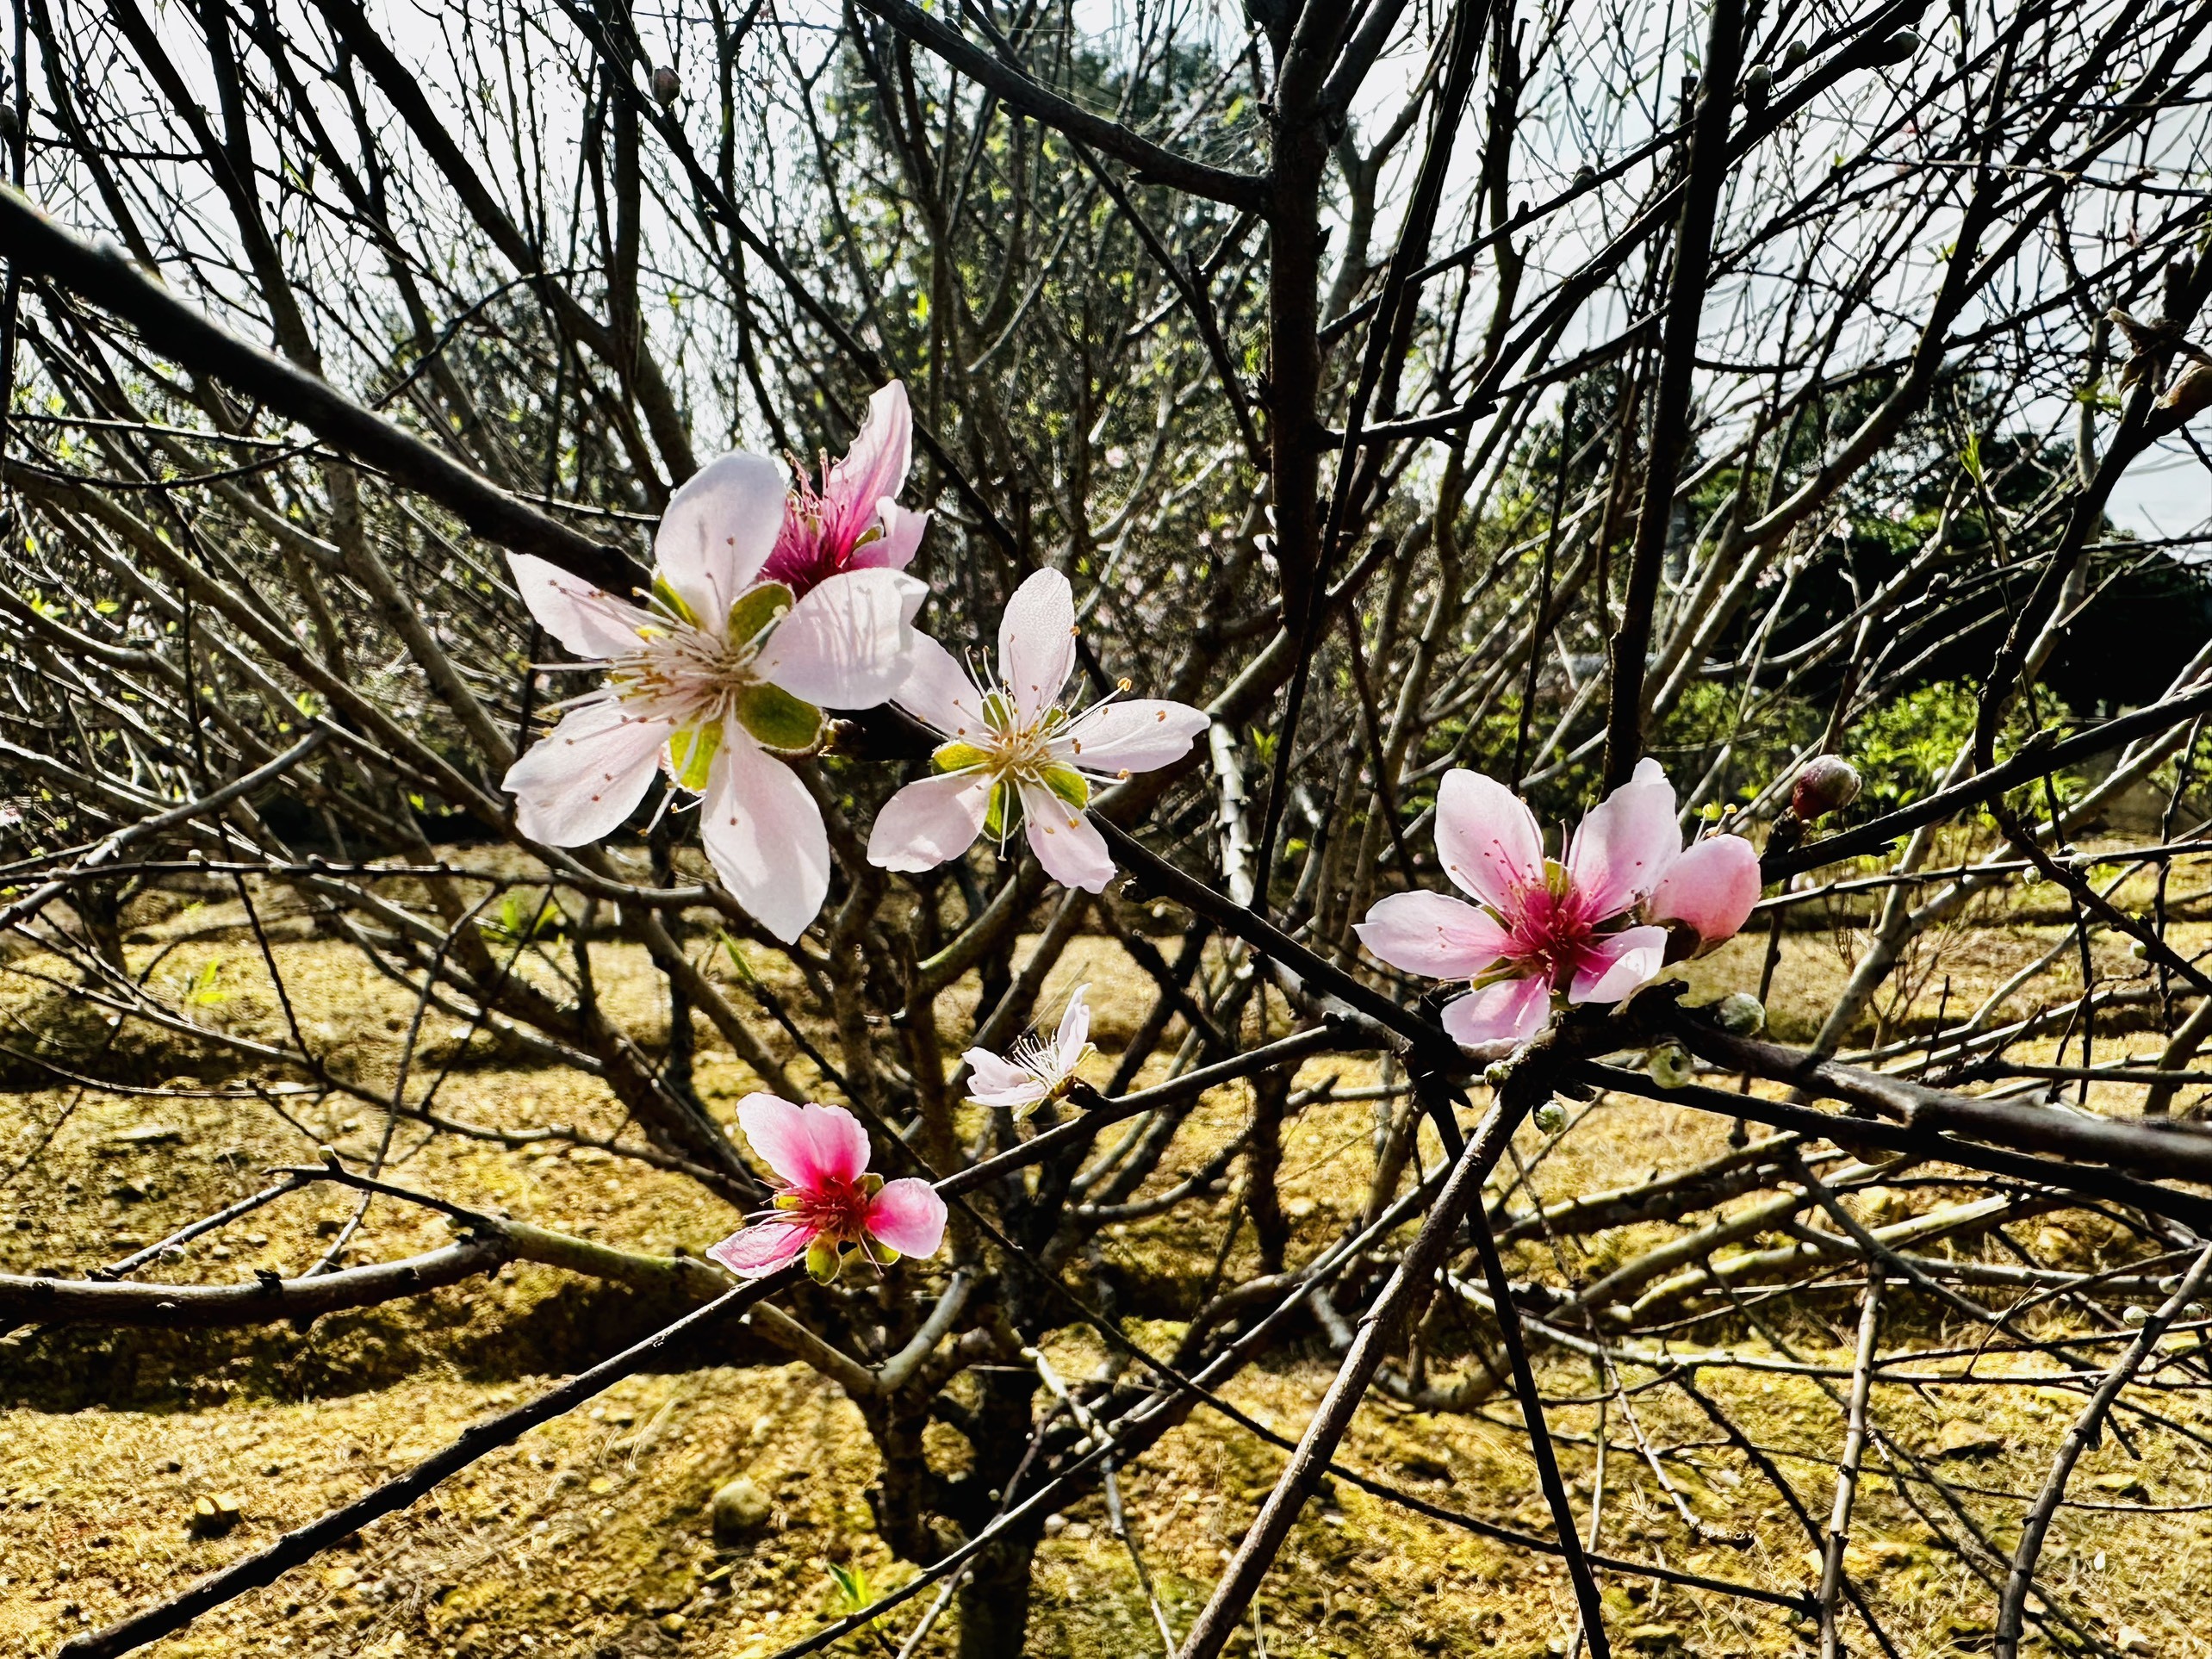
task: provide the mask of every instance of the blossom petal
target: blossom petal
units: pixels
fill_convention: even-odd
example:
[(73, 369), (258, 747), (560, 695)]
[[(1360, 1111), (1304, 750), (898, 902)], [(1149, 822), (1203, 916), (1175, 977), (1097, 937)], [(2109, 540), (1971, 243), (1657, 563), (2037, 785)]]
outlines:
[(978, 1047), (967, 1050), (962, 1057), (971, 1071), (968, 1097), (982, 1106), (1024, 1111), (1041, 1101), (1047, 1090), (1042, 1080), (1027, 1068), (991, 1051)]
[(1157, 699), (1134, 699), (1103, 705), (1083, 715), (1048, 745), (1053, 755), (1086, 772), (1108, 774), (1126, 771), (1150, 771), (1181, 760), (1209, 723), (1205, 711), (1177, 702)]
[(746, 733), (730, 725), (710, 766), (700, 817), (701, 842), (724, 885), (764, 928), (786, 943), (797, 941), (818, 912), (828, 892), (830, 862), (826, 833), (817, 805), (790, 767), (767, 756)]
[(885, 498), (895, 496), (905, 480), (910, 464), (911, 414), (904, 382), (894, 380), (871, 395), (867, 415), (846, 456), (829, 469), (821, 491), (828, 510), (826, 528), (836, 546), (848, 547), (876, 521), (879, 505)]
[(739, 1232), (708, 1248), (706, 1255), (743, 1278), (759, 1278), (774, 1273), (803, 1255), (814, 1238), (816, 1229), (797, 1222), (772, 1220), (743, 1227)]
[(1639, 763), (1632, 778), (1588, 813), (1573, 836), (1564, 862), (1578, 897), (1594, 921), (1627, 911), (1639, 897), (1651, 894), (1682, 848), (1674, 789), (1657, 762), (1648, 758)]
[(916, 633), (907, 676), (892, 700), (945, 736), (974, 741), (986, 730), (983, 713), (984, 694), (969, 674), (947, 649), (930, 636)]
[(718, 457), (699, 469), (672, 497), (655, 537), (656, 569), (705, 626), (719, 629), (736, 598), (754, 582), (775, 544), (785, 513), (788, 489), (785, 469), (767, 457), (738, 450)]
[(1746, 838), (1725, 832), (1693, 844), (1671, 864), (1651, 897), (1650, 913), (1653, 922), (1681, 921), (1697, 932), (1701, 946), (1712, 946), (1733, 935), (1741, 929), (1758, 900), (1762, 885), (1758, 855)]
[(744, 1097), (738, 1108), (738, 1122), (750, 1146), (786, 1187), (803, 1192), (819, 1191), (826, 1184), (857, 1182), (867, 1169), (870, 1153), (866, 1131), (851, 1114), (840, 1107), (814, 1103), (799, 1106), (769, 1093), (757, 1092)]
[(1074, 667), (1076, 658), (1074, 606), (1072, 588), (1066, 576), (1048, 568), (1034, 573), (1017, 587), (1003, 612), (999, 640), (999, 675), (1005, 690), (1011, 695), (1025, 724), (1054, 705)]
[(909, 1257), (925, 1258), (935, 1254), (941, 1242), (948, 1214), (946, 1203), (928, 1182), (915, 1177), (903, 1177), (888, 1182), (869, 1202), (864, 1226), (873, 1238)]
[(1435, 839), (1446, 873), (1457, 886), (1505, 914), (1513, 911), (1513, 895), (1521, 888), (1543, 883), (1544, 865), (1541, 831), (1530, 809), (1501, 783), (1483, 774), (1463, 767), (1448, 771), (1439, 789), (1435, 816)]
[(770, 635), (755, 662), (756, 674), (801, 699), (821, 707), (858, 710), (880, 704), (897, 692), (910, 671), (914, 635), (910, 621), (929, 592), (924, 583), (892, 570), (859, 570), (830, 576), (803, 593)]
[(905, 570), (917, 552), (930, 517), (929, 513), (906, 508), (887, 496), (879, 503), (882, 535), (856, 548), (848, 564), (851, 569), (879, 568), (897, 570)]
[(1087, 1002), (1088, 983), (1077, 985), (1071, 995), (1054, 1039), (1053, 1051), (1056, 1066), (1063, 1076), (1072, 1073), (1083, 1057), (1088, 1043), (1092, 1015)]
[(1441, 979), (1471, 979), (1487, 971), (1507, 954), (1510, 941), (1504, 929), (1488, 913), (1450, 895), (1422, 890), (1392, 894), (1377, 902), (1354, 930), (1368, 951), (1385, 963), (1401, 971)]
[(970, 1069), (972, 1087), (993, 1092), (1003, 1092), (1016, 1089), (1023, 1082), (1038, 1083), (1035, 1074), (1015, 1061), (993, 1051), (977, 1047), (965, 1051), (962, 1059)]
[(552, 731), (531, 747), (507, 771), (501, 786), (517, 798), (517, 826), (524, 836), (549, 846), (572, 847), (599, 840), (618, 828), (646, 793), (674, 725), (668, 721), (642, 718), (626, 711), (621, 700), (611, 696), (570, 709)]
[(871, 832), (867, 848), (868, 861), (879, 868), (916, 873), (933, 868), (966, 852), (982, 832), (994, 780), (990, 773), (979, 770), (929, 777), (903, 787), (881, 808)]
[(639, 647), (638, 628), (649, 621), (646, 614), (633, 606), (537, 556), (510, 552), (506, 557), (518, 592), (534, 618), (569, 651), (581, 658), (602, 660), (624, 655)]
[(1025, 782), (1020, 786), (1027, 841), (1048, 876), (1069, 888), (1078, 887), (1095, 893), (1103, 892), (1116, 872), (1102, 836), (1082, 811), (1072, 808), (1041, 784)]
[(1497, 1043), (1521, 1043), (1542, 1032), (1550, 1019), (1550, 987), (1546, 978), (1540, 974), (1500, 981), (1446, 1003), (1441, 1011), (1441, 1022), (1447, 1034), (1464, 1048)]
[(1600, 937), (1588, 949), (1569, 989), (1569, 1001), (1577, 1003), (1619, 1002), (1660, 972), (1665, 963), (1666, 929), (1655, 926), (1639, 926)]

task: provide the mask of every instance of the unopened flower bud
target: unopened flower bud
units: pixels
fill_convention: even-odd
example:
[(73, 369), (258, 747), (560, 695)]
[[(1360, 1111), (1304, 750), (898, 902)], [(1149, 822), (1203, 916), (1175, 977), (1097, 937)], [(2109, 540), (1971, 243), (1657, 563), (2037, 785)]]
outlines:
[(1801, 41), (1793, 41), (1783, 56), (1783, 72), (1786, 74), (1793, 71), (1801, 66), (1810, 56), (1809, 48)]
[(2132, 1326), (2140, 1326), (2147, 1322), (2150, 1315), (2148, 1310), (2138, 1305), (2128, 1305), (2122, 1309), (2121, 1316), (2124, 1323)]
[(1714, 1016), (1716, 1022), (1723, 1030), (1737, 1036), (1754, 1036), (1764, 1028), (1766, 1014), (1763, 1005), (1756, 997), (1748, 992), (1738, 991), (1729, 994), (1716, 1005)]
[(652, 71), (650, 84), (651, 94), (658, 103), (664, 107), (673, 104), (680, 93), (681, 84), (677, 73), (670, 65), (661, 65)]
[(2163, 1295), (2171, 1296), (2178, 1292), (2182, 1283), (2181, 1275), (2173, 1275), (2162, 1278), (2157, 1282), (2157, 1289)]
[(1547, 1102), (1537, 1108), (1532, 1115), (1532, 1120), (1538, 1128), (1547, 1135), (1556, 1135), (1565, 1127), (1567, 1120), (1566, 1109), (1555, 1100)]
[(1513, 1067), (1510, 1061), (1502, 1059), (1492, 1063), (1484, 1072), (1483, 1078), (1485, 1084), (1494, 1090), (1502, 1089), (1512, 1075)]
[(1669, 1041), (1660, 1043), (1651, 1049), (1647, 1059), (1647, 1070), (1651, 1078), (1663, 1088), (1673, 1089), (1683, 1087), (1693, 1080), (1695, 1074), (1694, 1064), (1687, 1050), (1679, 1043)]
[(1798, 775), (1792, 792), (1790, 810), (1800, 819), (1809, 823), (1849, 805), (1861, 792), (1861, 780), (1855, 768), (1840, 756), (1822, 754), (1807, 761)]
[(1768, 65), (1762, 62), (1753, 65), (1745, 76), (1742, 86), (1742, 95), (1746, 106), (1755, 109), (1765, 103), (1771, 91), (1774, 74)]

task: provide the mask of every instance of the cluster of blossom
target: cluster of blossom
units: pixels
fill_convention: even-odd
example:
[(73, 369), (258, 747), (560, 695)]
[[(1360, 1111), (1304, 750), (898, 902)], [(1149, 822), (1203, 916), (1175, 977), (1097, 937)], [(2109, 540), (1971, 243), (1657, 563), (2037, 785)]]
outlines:
[(580, 662), (560, 666), (604, 668), (605, 683), (567, 704), (561, 723), (506, 774), (522, 833), (549, 846), (581, 846), (610, 834), (636, 810), (658, 772), (699, 805), (701, 842), (723, 884), (771, 934), (793, 942), (819, 912), (830, 885), (830, 856), (821, 808), (786, 761), (817, 750), (830, 709), (862, 710), (892, 701), (939, 733), (933, 776), (906, 786), (885, 805), (869, 839), (868, 857), (885, 869), (921, 872), (961, 855), (985, 833), (1004, 842), (1018, 819), (1040, 863), (1056, 881), (1099, 892), (1115, 873), (1103, 839), (1085, 814), (1093, 785), (1172, 763), (1207, 725), (1203, 711), (1176, 702), (1113, 697), (1078, 709), (1062, 701), (1077, 656), (1073, 593), (1063, 575), (1039, 570), (1017, 587), (1001, 619), (997, 674), (981, 685), (948, 649), (912, 626), (928, 587), (907, 574), (928, 520), (894, 499), (910, 466), (911, 425), (904, 389), (896, 382), (878, 391), (850, 453), (823, 470), (819, 493), (802, 471), (795, 490), (770, 458), (737, 450), (711, 462), (674, 494), (656, 536), (652, 586), (638, 603), (606, 593), (530, 556), (509, 555), (515, 581), (533, 617)]
[[(829, 711), (896, 705), (938, 734), (932, 774), (893, 794), (873, 825), (867, 856), (883, 869), (919, 873), (961, 856), (985, 834), (1004, 844), (1018, 820), (1044, 872), (1062, 884), (1101, 892), (1115, 870), (1088, 811), (1093, 785), (1173, 764), (1207, 726), (1204, 711), (1177, 702), (1113, 696), (1078, 709), (1063, 701), (1078, 651), (1073, 593), (1065, 575), (1043, 569), (1021, 583), (1003, 612), (995, 674), (982, 680), (913, 623), (929, 590), (908, 574), (929, 517), (895, 500), (910, 463), (911, 419), (901, 385), (881, 388), (848, 455), (792, 487), (771, 459), (738, 450), (716, 459), (676, 492), (656, 533), (652, 586), (638, 603), (612, 595), (530, 556), (509, 555), (517, 587), (533, 616), (566, 649), (606, 674), (506, 774), (522, 834), (550, 846), (579, 846), (608, 836), (637, 809), (658, 773), (700, 806), (701, 843), (724, 885), (776, 937), (796, 941), (827, 898), (830, 857), (820, 805), (789, 761), (819, 748)], [(1467, 1048), (1518, 1045), (1541, 1032), (1560, 1003), (1618, 1003), (1676, 960), (1710, 949), (1740, 929), (1760, 893), (1758, 860), (1744, 838), (1724, 833), (1682, 845), (1675, 792), (1655, 761), (1643, 761), (1631, 780), (1590, 811), (1555, 861), (1528, 807), (1496, 780), (1463, 768), (1447, 773), (1436, 805), (1435, 840), (1447, 877), (1477, 903), (1417, 890), (1382, 898), (1357, 930), (1370, 952), (1396, 969), (1468, 985), (1441, 1012), (1445, 1030)], [(709, 1253), (736, 1274), (758, 1277), (799, 1260), (826, 1280), (848, 1250), (878, 1267), (940, 1247), (947, 1208), (927, 1182), (869, 1175), (867, 1131), (843, 1109), (755, 1094), (739, 1106), (740, 1128), (778, 1181), (775, 1204)], [(1087, 987), (1076, 987), (1055, 1036), (1022, 1039), (1007, 1055), (968, 1050), (973, 1100), (1024, 1115), (1067, 1092), (1090, 1047)]]

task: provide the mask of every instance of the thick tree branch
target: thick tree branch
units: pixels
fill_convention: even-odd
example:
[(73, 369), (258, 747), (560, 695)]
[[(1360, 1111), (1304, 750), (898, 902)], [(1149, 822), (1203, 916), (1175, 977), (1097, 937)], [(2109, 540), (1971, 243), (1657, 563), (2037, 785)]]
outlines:
[(334, 449), (449, 509), (477, 535), (500, 546), (539, 556), (602, 588), (624, 594), (638, 585), (643, 575), (622, 550), (593, 540), (553, 519), (297, 367), (235, 336), (180, 301), (134, 264), (119, 249), (94, 245), (53, 221), (18, 190), (0, 184), (0, 239), (5, 241), (11, 264), (43, 276), (136, 327), (152, 346), (188, 368), (232, 388), (312, 432)]

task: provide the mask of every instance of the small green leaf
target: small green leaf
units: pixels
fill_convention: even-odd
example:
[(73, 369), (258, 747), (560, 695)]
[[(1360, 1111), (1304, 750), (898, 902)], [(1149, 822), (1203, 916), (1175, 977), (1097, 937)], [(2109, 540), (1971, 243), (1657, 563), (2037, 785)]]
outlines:
[(813, 749), (821, 741), (824, 724), (823, 711), (774, 686), (760, 681), (737, 693), (733, 707), (737, 720), (752, 736), (767, 748), (781, 752), (803, 753)]
[(696, 723), (678, 729), (670, 740), (671, 771), (679, 786), (693, 792), (703, 792), (706, 786), (709, 767), (724, 739), (722, 724), (718, 720)]
[(747, 643), (755, 642), (775, 625), (794, 604), (796, 599), (790, 587), (780, 582), (767, 581), (756, 584), (744, 592), (731, 605), (727, 621), (727, 637), (735, 643)]
[(827, 1565), (836, 1584), (842, 1606), (847, 1612), (859, 1612), (870, 1605), (873, 1598), (865, 1569), (858, 1564), (849, 1568), (833, 1563)]
[(197, 1006), (213, 1006), (227, 1000), (227, 993), (219, 985), (223, 960), (220, 956), (207, 961), (193, 979), (186, 994), (187, 1003)]

